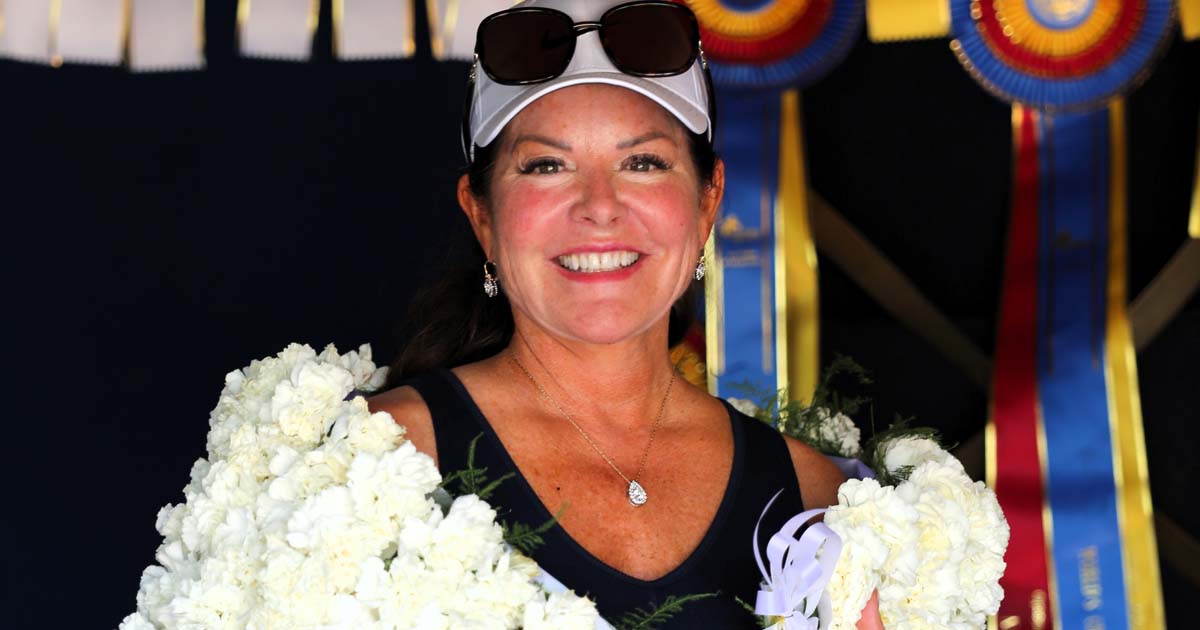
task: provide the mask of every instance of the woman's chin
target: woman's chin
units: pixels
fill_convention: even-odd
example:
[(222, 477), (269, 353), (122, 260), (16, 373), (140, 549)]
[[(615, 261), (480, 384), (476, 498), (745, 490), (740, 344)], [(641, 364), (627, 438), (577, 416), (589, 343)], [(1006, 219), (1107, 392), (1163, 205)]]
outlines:
[(606, 307), (599, 307), (582, 310), (580, 315), (565, 323), (560, 331), (567, 337), (588, 343), (600, 345), (609, 345), (619, 343), (641, 334), (653, 326), (656, 319), (643, 312), (634, 312), (629, 309)]

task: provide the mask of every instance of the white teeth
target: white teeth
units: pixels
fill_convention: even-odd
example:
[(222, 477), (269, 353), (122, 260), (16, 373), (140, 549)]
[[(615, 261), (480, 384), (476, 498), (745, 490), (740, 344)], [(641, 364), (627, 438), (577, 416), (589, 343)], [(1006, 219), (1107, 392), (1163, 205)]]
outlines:
[(640, 254), (630, 251), (609, 251), (601, 253), (589, 253), (569, 254), (558, 257), (559, 264), (566, 269), (588, 273), (611, 271), (633, 265), (639, 258)]

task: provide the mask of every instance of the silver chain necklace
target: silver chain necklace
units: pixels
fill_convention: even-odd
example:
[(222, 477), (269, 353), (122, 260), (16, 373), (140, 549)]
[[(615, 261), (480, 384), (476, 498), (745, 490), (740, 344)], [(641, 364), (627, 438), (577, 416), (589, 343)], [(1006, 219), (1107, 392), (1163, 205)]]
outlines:
[(677, 373), (672, 369), (672, 376), (660, 405), (657, 417), (652, 427), (649, 440), (643, 452), (635, 475), (631, 478), (625, 475), (590, 436), (582, 429), (569, 412), (550, 395), (518, 359), (510, 354), (509, 360), (523, 372), (539, 392), (539, 394), (553, 405), (563, 415), (585, 440), (603, 459), (627, 484), (627, 497), (631, 505), (638, 508), (647, 502), (648, 496), (644, 488), (638, 481), (643, 471), (657, 431), (664, 416), (667, 402)]

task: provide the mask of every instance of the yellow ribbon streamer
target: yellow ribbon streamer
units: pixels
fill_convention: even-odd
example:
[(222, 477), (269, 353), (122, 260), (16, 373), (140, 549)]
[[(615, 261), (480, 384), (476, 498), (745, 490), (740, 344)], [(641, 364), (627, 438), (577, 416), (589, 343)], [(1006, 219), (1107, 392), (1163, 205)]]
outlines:
[[(1196, 173), (1195, 182), (1193, 188), (1193, 195), (1189, 221), (1189, 236), (1193, 239), (1200, 239), (1200, 139), (1199, 137), (1197, 142)], [(1197, 0), (1197, 14), (1196, 18), (1198, 22), (1200, 21), (1200, 0)], [(1200, 22), (1196, 25), (1198, 31), (1200, 31)], [(1200, 36), (1199, 32), (1196, 36)]]
[(52, 67), (61, 67), (63, 59), (58, 50), (58, 40), (60, 28), (62, 9), (62, 0), (51, 0), (49, 6), (50, 16), (48, 25), (49, 35), (49, 62)]
[(1182, 33), (1185, 39), (1200, 39), (1200, 0), (1179, 0), (1179, 14)]
[(948, 37), (951, 29), (949, 0), (867, 0), (866, 10), (867, 16), (868, 38), (874, 42), (882, 42), (930, 38)]
[(705, 248), (706, 273), (704, 278), (705, 286), (705, 362), (707, 387), (710, 394), (714, 395), (718, 393), (718, 377), (724, 373), (724, 308), (723, 262), (716, 244), (715, 229), (706, 242)]
[(811, 399), (818, 381), (820, 363), (817, 255), (810, 224), (801, 122), (800, 92), (791, 88), (781, 95), (781, 107), (778, 194), (775, 205), (775, 287), (777, 376), (780, 389), (787, 388), (792, 400), (807, 401)]
[(1130, 630), (1162, 630), (1165, 622), (1141, 411), (1133, 338), (1127, 312), (1127, 169), (1125, 111), (1123, 99), (1114, 99), (1110, 105), (1110, 124), (1111, 134), (1109, 269), (1107, 290), (1106, 375), (1119, 525), (1121, 532), (1124, 571)]

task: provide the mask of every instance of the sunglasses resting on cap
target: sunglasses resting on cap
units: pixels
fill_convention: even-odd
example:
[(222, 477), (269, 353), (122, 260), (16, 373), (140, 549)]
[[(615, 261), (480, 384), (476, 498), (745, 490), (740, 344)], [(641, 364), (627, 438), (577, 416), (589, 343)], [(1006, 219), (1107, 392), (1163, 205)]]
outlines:
[(539, 97), (560, 88), (587, 83), (604, 83), (633, 89), (664, 107), (694, 133), (706, 133), (711, 142), (715, 110), (714, 95), (695, 16), (686, 6), (664, 0), (640, 0), (632, 2), (581, 0), (531, 0), (484, 18), (478, 29), (462, 124), (462, 144), (467, 161), (473, 161), (475, 146), (488, 146), (515, 115)]

